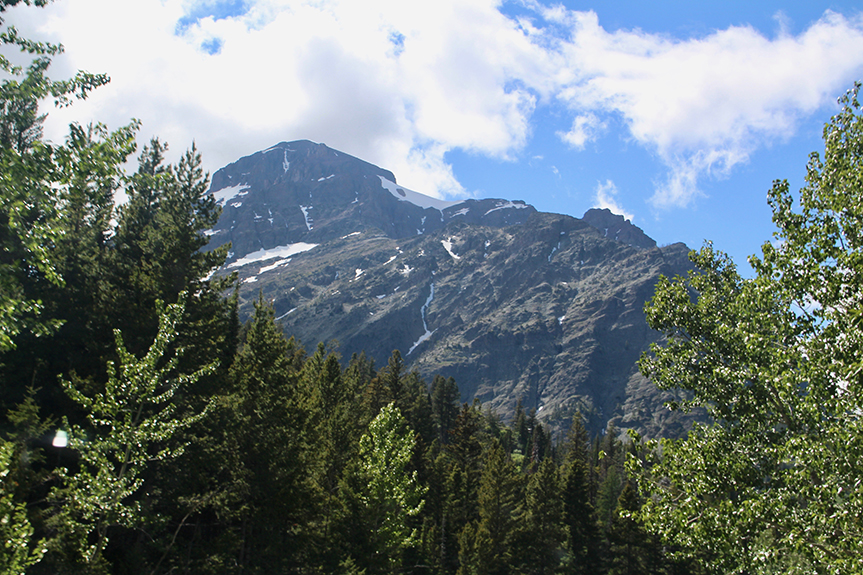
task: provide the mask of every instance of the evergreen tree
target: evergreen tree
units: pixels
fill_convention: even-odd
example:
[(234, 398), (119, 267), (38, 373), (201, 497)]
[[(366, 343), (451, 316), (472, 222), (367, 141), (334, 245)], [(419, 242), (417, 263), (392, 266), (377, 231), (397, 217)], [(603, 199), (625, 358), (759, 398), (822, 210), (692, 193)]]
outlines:
[(494, 440), (487, 450), (477, 498), (479, 518), (473, 531), (473, 537), (460, 538), (460, 566), (459, 573), (482, 575), (506, 575), (512, 571), (516, 562), (514, 543), (518, 538), (516, 513), (522, 496), (522, 479), (510, 456), (506, 454), (498, 441)]
[(363, 379), (350, 376), (348, 372), (342, 373), (337, 355), (321, 343), (317, 350), (303, 365), (300, 376), (300, 391), (303, 409), (306, 414), (311, 454), (310, 469), (321, 503), (315, 562), (322, 564), (326, 571), (335, 571), (338, 566), (338, 539), (336, 517), (339, 507), (339, 484), (348, 465), (357, 454), (359, 439), (367, 426), (356, 414), (363, 386)]
[(529, 453), (530, 455), (530, 468), (533, 472), (538, 468), (540, 464), (549, 454), (551, 450), (551, 444), (550, 439), (539, 422), (535, 422), (531, 434)]
[(176, 166), (162, 166), (166, 146), (156, 138), (140, 154), (139, 168), (126, 190), (129, 200), (119, 211), (115, 241), (115, 263), (114, 267), (118, 312), (144, 339), (153, 328), (153, 319), (147, 308), (156, 299), (173, 302), (180, 291), (196, 293), (214, 288), (217, 293), (229, 287), (233, 279), (229, 277), (211, 284), (209, 277), (212, 271), (224, 262), (229, 245), (208, 252), (200, 250), (210, 241), (203, 232), (216, 224), (220, 211), (213, 196), (207, 193), (209, 178), (201, 169), (201, 158), (194, 146), (184, 154)]
[(573, 422), (568, 436), (562, 471), (563, 493), (563, 521), (567, 537), (566, 545), (567, 551), (565, 573), (585, 575), (597, 572), (599, 563), (598, 550), (599, 536), (591, 495), (588, 450), (589, 439), (580, 414), (573, 416)]
[(537, 471), (529, 477), (526, 490), (515, 546), (519, 572), (532, 575), (551, 575), (558, 572), (562, 547), (566, 538), (566, 532), (563, 521), (563, 503), (559, 470), (552, 458), (545, 458), (538, 466)]
[(637, 490), (632, 481), (627, 481), (620, 494), (609, 532), (610, 550), (608, 564), (608, 575), (646, 575), (654, 572), (656, 557), (651, 546), (652, 540), (648, 534), (634, 516), (640, 509), (641, 503)]
[(309, 483), (310, 477), (307, 455), (309, 438), (306, 417), (300, 406), (297, 389), (298, 374), (292, 361), (292, 346), (275, 323), (272, 305), (259, 298), (255, 305), (255, 313), (246, 332), (246, 339), (231, 368), (234, 389), (228, 399), (232, 414), (223, 440), (239, 458), (234, 481), (240, 492), (241, 513), (237, 520), (241, 526), (241, 536), (238, 540), (235, 560), (245, 572), (270, 572), (296, 568), (304, 563), (308, 533), (296, 527), (305, 524), (312, 511), (312, 494)]
[(450, 440), (449, 433), (459, 412), (459, 402), (460, 396), (457, 384), (453, 377), (445, 378), (437, 374), (432, 381), (431, 390), (431, 399), (433, 416), (438, 432), (438, 438), (441, 444), (447, 444)]
[(605, 434), (600, 442), (598, 478), (598, 491), (596, 497), (596, 513), (598, 522), (603, 532), (607, 533), (610, 527), (614, 512), (617, 507), (617, 501), (623, 486), (623, 452), (620, 441), (617, 437), (618, 431), (613, 422), (609, 422)]
[(454, 573), (459, 563), (460, 534), (467, 525), (479, 520), (477, 497), (479, 486), (483, 453), (480, 438), (482, 417), (477, 406), (463, 405), (450, 432), (450, 441), (443, 453), (445, 460), (445, 486), (446, 500), (444, 504), (444, 514), (441, 520), (441, 534), (442, 562), (446, 573)]
[(523, 455), (528, 455), (528, 447), (530, 435), (530, 429), (528, 425), (528, 417), (524, 410), (520, 397), (517, 402), (513, 425), (514, 433), (515, 449)]
[(402, 378), (402, 388), (401, 397), (397, 404), (411, 427), (418, 435), (418, 453), (423, 453), (436, 437), (434, 419), (428, 387), (426, 383), (415, 370)]

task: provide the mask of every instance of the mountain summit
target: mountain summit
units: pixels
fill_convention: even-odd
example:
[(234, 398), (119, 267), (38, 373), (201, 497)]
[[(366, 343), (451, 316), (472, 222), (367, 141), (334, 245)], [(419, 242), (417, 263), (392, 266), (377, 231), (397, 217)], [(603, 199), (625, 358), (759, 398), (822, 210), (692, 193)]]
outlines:
[(660, 248), (636, 226), (607, 210), (589, 210), (583, 219), (538, 211), (523, 201), (498, 199), (443, 201), (400, 187), (393, 173), (320, 144), (298, 141), (278, 144), (224, 167), (213, 175), (211, 192), (225, 208), (218, 223), (211, 231), (211, 246), (233, 243), (227, 266), (241, 277), (241, 313), (247, 317), (259, 293), (272, 302), (285, 331), (308, 345), (337, 341), (344, 358), (363, 351), (381, 363), (399, 349), (407, 367), (429, 378), (437, 374), (456, 379), (465, 402), (477, 398), (504, 417), (512, 416), (518, 401), (552, 426), (565, 427), (574, 411), (580, 411), (596, 433), (613, 420), (620, 428), (632, 427), (647, 435), (679, 434), (686, 421), (663, 407), (664, 397), (638, 373), (635, 361), (658, 335), (647, 327), (642, 310), (660, 273), (673, 276), (688, 270), (687, 249), (682, 243)]
[(484, 225), (498, 226), (522, 223), (537, 210), (523, 202), (488, 199), (482, 200), (445, 201), (421, 194), (398, 185), (392, 173), (349, 155), (309, 141), (282, 142), (231, 164), (217, 171), (212, 178), (211, 192), (224, 208), (223, 217), (213, 229), (211, 243), (221, 245), (230, 241), (234, 249), (229, 263), (251, 252), (301, 242), (317, 244), (333, 240), (346, 233), (376, 229), (395, 239), (436, 232), (455, 220)]

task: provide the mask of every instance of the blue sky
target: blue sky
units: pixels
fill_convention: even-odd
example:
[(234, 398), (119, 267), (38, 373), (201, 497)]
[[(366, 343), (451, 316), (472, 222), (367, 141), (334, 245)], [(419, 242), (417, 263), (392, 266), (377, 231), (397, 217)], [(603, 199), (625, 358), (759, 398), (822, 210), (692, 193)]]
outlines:
[(863, 75), (863, 15), (853, 2), (632, 1), (551, 3), (538, 0), (438, 0), (434, 1), (356, 0), (59, 0), (45, 9), (15, 8), (8, 19), (32, 37), (63, 42), (67, 53), (54, 64), (58, 76), (81, 68), (110, 74), (113, 81), (85, 102), (49, 115), (47, 137), (62, 140), (69, 122), (102, 121), (115, 128), (137, 117), (143, 121), (142, 142), (157, 134), (178, 154), (194, 140), (210, 170), (284, 140), (307, 139), (324, 143), (392, 170), (403, 185), (439, 198), (498, 197), (526, 200), (540, 209), (579, 216), (590, 207), (605, 206), (628, 216), (661, 244), (682, 241), (695, 248), (708, 238), (742, 264), (773, 232), (765, 196), (774, 178), (788, 178), (795, 190), (801, 184), (809, 151), (822, 150), (821, 127), (836, 110), (835, 99)]

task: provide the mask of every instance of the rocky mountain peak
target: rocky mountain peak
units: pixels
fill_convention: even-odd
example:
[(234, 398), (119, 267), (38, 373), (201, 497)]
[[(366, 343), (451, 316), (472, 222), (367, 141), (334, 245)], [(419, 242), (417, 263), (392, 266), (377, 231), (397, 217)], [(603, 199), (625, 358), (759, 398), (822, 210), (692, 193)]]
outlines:
[(536, 210), (524, 202), (493, 199), (454, 201), (444, 201), (401, 187), (391, 172), (349, 155), (306, 140), (281, 143), (241, 159), (220, 169), (213, 175), (210, 192), (224, 208), (222, 218), (210, 232), (212, 246), (232, 242), (231, 262), (255, 252), (298, 243), (316, 244), (332, 240), (348, 233), (377, 229), (392, 238), (402, 238), (438, 231), (453, 220), (485, 225), (509, 225), (523, 222)]
[(599, 209), (593, 208), (584, 213), (582, 220), (604, 233), (604, 236), (632, 246), (644, 249), (656, 248), (656, 242), (648, 236), (639, 228), (621, 215), (615, 214), (606, 208)]

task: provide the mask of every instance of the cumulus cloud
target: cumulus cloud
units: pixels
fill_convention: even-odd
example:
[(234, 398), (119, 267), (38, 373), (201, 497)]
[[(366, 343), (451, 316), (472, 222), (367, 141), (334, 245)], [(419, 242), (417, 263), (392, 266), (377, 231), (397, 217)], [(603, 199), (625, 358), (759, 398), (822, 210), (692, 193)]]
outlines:
[(43, 9), (15, 8), (8, 19), (30, 36), (65, 43), (68, 53), (55, 61), (56, 76), (68, 76), (78, 69), (110, 73), (113, 83), (96, 91), (88, 101), (50, 114), (45, 134), (62, 140), (69, 122), (99, 120), (116, 127), (135, 117), (144, 121), (143, 137), (156, 134), (172, 144), (175, 154), (195, 139), (211, 169), (283, 140), (305, 138), (321, 142), (393, 170), (405, 186), (439, 196), (466, 195), (445, 156), (456, 149), (501, 160), (516, 161), (532, 136), (538, 107), (561, 101), (571, 114), (557, 135), (576, 151), (609, 132), (603, 118), (619, 117), (631, 141), (650, 149), (665, 167), (651, 200), (656, 207), (687, 206), (697, 197), (701, 179), (726, 175), (761, 145), (792, 135), (800, 119), (826, 103), (860, 74), (863, 63), (863, 21), (828, 12), (797, 37), (781, 31), (772, 39), (749, 27), (731, 27), (703, 37), (682, 40), (630, 30), (605, 31), (595, 14), (524, 1), (527, 13), (515, 19), (504, 15), (497, 0), (443, 0), (411, 3), (395, 0), (143, 0), (63, 0)]
[(569, 131), (558, 131), (557, 134), (564, 142), (577, 149), (583, 149), (587, 143), (597, 138), (606, 125), (593, 113), (586, 113), (576, 116)]
[(700, 38), (679, 40), (635, 30), (605, 31), (594, 12), (568, 12), (558, 8), (546, 11), (546, 17), (568, 31), (559, 46), (561, 80), (557, 96), (577, 114), (573, 129), (560, 137), (575, 146), (590, 139), (587, 119), (599, 111), (617, 114), (626, 122), (631, 138), (655, 151), (668, 169), (667, 180), (656, 189), (651, 201), (658, 207), (685, 206), (699, 195), (698, 180), (706, 176), (722, 177), (768, 141), (792, 135), (800, 118), (820, 108), (858, 76), (863, 68), (863, 21), (828, 12), (796, 38), (784, 32), (771, 40), (751, 27), (731, 27)]
[(320, 141), (396, 171), (403, 184), (437, 195), (465, 195), (443, 156), (455, 148), (499, 159), (512, 159), (529, 139), (537, 96), (534, 88), (545, 74), (536, 68), (547, 56), (490, 1), (480, 0), (405, 5), (394, 1), (323, 0), (319, 2), (260, 0), (243, 4), (243, 10), (220, 8), (219, 3), (181, 0), (140, 0), (130, 4), (111, 0), (68, 0), (50, 5), (47, 11), (18, 16), (19, 26), (36, 36), (61, 40), (70, 50), (58, 63), (66, 75), (79, 68), (111, 72), (112, 84), (96, 92), (88, 103), (51, 114), (46, 132), (55, 139), (62, 139), (68, 121), (98, 119), (114, 126), (141, 117), (146, 134), (154, 133), (181, 147), (196, 139), (211, 168), (284, 139), (306, 138)]
[(599, 182), (595, 190), (595, 199), (594, 208), (607, 209), (616, 214), (621, 215), (630, 222), (634, 220), (634, 216), (622, 208), (617, 202), (615, 197), (618, 191), (614, 182), (607, 179), (604, 183)]

